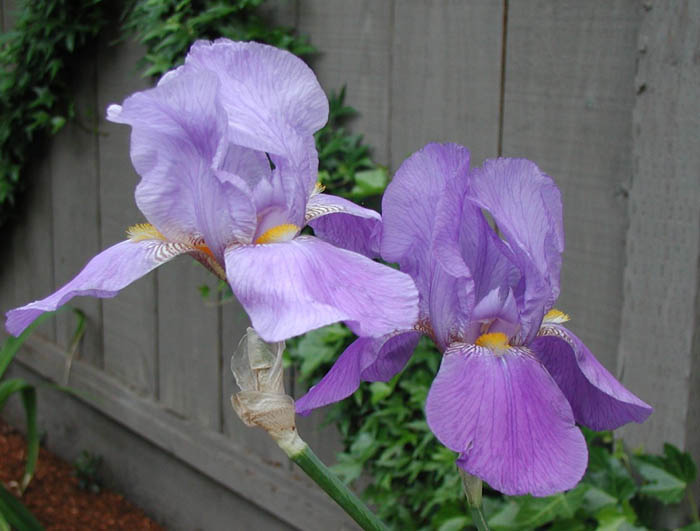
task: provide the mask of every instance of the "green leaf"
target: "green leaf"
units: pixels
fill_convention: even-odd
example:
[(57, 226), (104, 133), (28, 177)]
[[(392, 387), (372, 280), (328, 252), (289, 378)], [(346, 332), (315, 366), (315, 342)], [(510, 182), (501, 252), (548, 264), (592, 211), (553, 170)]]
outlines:
[(359, 171), (355, 173), (355, 185), (351, 190), (349, 195), (354, 199), (362, 199), (368, 197), (382, 194), (388, 183), (388, 178), (386, 169), (382, 167), (369, 170)]
[(471, 519), (466, 516), (455, 516), (445, 521), (438, 527), (438, 531), (462, 531), (465, 527), (471, 523)]
[(647, 482), (640, 490), (642, 493), (655, 498), (666, 504), (671, 503), (678, 503), (683, 499), (687, 486), (686, 482), (669, 473), (664, 469), (639, 459), (634, 459), (633, 462), (637, 470)]
[(34, 516), (21, 502), (5, 489), (1, 482), (0, 484), (0, 512), (4, 517), (6, 521), (12, 528), (23, 531), (43, 531), (43, 527)]
[(19, 349), (26, 340), (41, 323), (53, 316), (56, 312), (47, 312), (42, 314), (18, 337), (9, 336), (0, 350), (0, 378), (3, 376), (7, 368), (13, 359)]

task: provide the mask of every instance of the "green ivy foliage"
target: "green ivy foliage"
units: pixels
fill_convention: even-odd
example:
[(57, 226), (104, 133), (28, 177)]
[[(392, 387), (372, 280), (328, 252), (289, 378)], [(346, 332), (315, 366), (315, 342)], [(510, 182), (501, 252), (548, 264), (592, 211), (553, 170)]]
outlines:
[[(460, 480), (455, 464), (456, 454), (440, 444), (428, 428), (423, 410), (429, 387), (438, 369), (441, 356), (429, 339), (423, 337), (403, 372), (388, 382), (364, 383), (351, 397), (327, 408), (327, 422), (335, 424), (342, 434), (344, 449), (333, 469), (347, 482), (366, 485), (363, 495), (388, 525), (397, 530), (423, 530), (454, 531), (470, 528), (471, 520), (463, 498)], [(692, 501), (689, 486), (696, 479), (696, 468), (690, 456), (667, 443), (661, 456), (628, 451), (607, 432), (597, 433), (584, 429), (589, 447), (589, 467), (583, 480), (574, 490), (544, 498), (503, 496), (487, 488), (484, 497), (484, 512), (493, 531), (518, 531), (532, 529), (545, 529), (561, 531), (594, 530), (661, 530), (665, 527), (657, 520), (660, 506), (680, 504), (685, 498)], [(339, 323), (288, 341), (288, 361), (298, 366), (298, 378), (307, 385), (313, 384), (325, 374), (340, 353), (354, 338), (351, 332)], [(688, 519), (697, 522), (682, 529), (688, 531), (700, 531), (696, 507), (692, 506)]]
[(290, 51), (299, 56), (308, 56), (315, 51), (305, 37), (295, 35), (293, 29), (274, 25), (260, 12), (265, 0), (135, 0), (125, 14), (124, 30), (137, 34), (138, 41), (146, 47), (147, 51), (143, 61), (146, 66), (144, 76), (159, 76), (183, 62), (186, 53), (193, 42), (198, 39), (213, 39), (224, 37), (234, 40), (264, 42)]
[(73, 100), (69, 85), (73, 73), (71, 56), (94, 38), (108, 23), (104, 0), (34, 0), (22, 2), (14, 30), (2, 34), (0, 38), (0, 226), (7, 220), (18, 193), (24, 185), (24, 171), (32, 149), (43, 137), (56, 133), (74, 115)]

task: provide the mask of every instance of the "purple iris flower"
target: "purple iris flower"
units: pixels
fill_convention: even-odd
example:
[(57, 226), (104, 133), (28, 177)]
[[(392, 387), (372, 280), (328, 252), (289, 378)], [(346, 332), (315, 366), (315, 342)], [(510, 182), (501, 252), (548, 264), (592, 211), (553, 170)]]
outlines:
[[(552, 180), (527, 159), (489, 159), (480, 169), (470, 170), (468, 149), (454, 144), (430, 144), (404, 161), (384, 195), (381, 253), (386, 260), (396, 262), (414, 278), (420, 294), (419, 318), (412, 328), (379, 338), (360, 337), (343, 353), (325, 377), (295, 404), (298, 413), (305, 414), (317, 407), (345, 398), (356, 390), (360, 381), (387, 381), (403, 368), (422, 333), (430, 336), (443, 354), (440, 369), (431, 387), (425, 409), (429, 427), (443, 444), (459, 454), (458, 465), (505, 494), (532, 494), (540, 497), (571, 488), (581, 479), (587, 464), (587, 447), (576, 422), (597, 430), (612, 429), (631, 421), (643, 422), (652, 409), (622, 386), (593, 356), (580, 339), (562, 325), (569, 317), (552, 307), (559, 293), (559, 276), (564, 240), (560, 193)], [(502, 237), (489, 224), (483, 212), (489, 212)]]
[[(325, 194), (316, 184), (318, 161), (313, 135), (328, 119), (328, 102), (312, 71), (291, 53), (257, 43), (241, 43), (223, 39), (213, 42), (199, 41), (192, 46), (184, 65), (165, 74), (154, 88), (133, 94), (120, 105), (110, 105), (107, 119), (132, 126), (131, 159), (141, 178), (135, 192), (136, 203), (148, 222), (129, 228), (128, 238), (94, 257), (72, 281), (47, 298), (8, 312), (6, 327), (16, 336), (43, 312), (54, 310), (76, 295), (110, 297), (149, 271), (181, 254), (189, 254), (222, 279), (227, 280), (264, 341), (276, 342), (337, 321), (345, 321), (358, 335), (379, 336), (411, 325), (417, 316), (418, 293), (410, 277), (370, 259), (378, 253), (381, 218), (377, 212), (360, 207), (344, 199)], [(299, 234), (307, 223), (314, 228), (316, 237)]]

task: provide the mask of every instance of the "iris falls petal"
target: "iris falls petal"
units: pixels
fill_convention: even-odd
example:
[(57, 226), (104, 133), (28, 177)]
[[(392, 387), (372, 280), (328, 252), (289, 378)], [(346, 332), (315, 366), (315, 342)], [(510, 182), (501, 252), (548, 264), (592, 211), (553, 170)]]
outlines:
[(563, 326), (557, 325), (546, 325), (541, 328), (540, 334), (531, 344), (531, 348), (550, 373), (570, 403), (577, 422), (595, 430), (611, 430), (633, 421), (641, 424), (651, 413), (652, 408), (629, 391), (606, 370), (577, 336)]
[(356, 253), (335, 247), (315, 237), (301, 236), (290, 241), (258, 245), (234, 246), (228, 249), (225, 256), (227, 277), (234, 293), (251, 318), (253, 326), (264, 340), (270, 342), (279, 341), (337, 321), (345, 321), (357, 335), (376, 337), (401, 329), (411, 328), (417, 319), (417, 290), (409, 276), (380, 264)]
[(316, 236), (337, 246), (374, 258), (379, 257), (379, 250), (381, 234), (381, 217), (379, 213), (373, 210), (361, 207), (343, 198), (323, 193), (318, 193), (311, 196), (307, 204), (305, 220), (314, 230)]
[(181, 254), (193, 251), (192, 246), (155, 239), (149, 239), (140, 241), (127, 240), (110, 247), (94, 257), (90, 261), (76, 277), (50, 296), (7, 312), (6, 329), (16, 337), (42, 313), (56, 310), (75, 296), (90, 296), (102, 298), (109, 298), (114, 296), (122, 289), (160, 265)]
[(574, 487), (583, 475), (587, 464), (587, 449), (583, 436), (574, 423), (574, 416), (565, 397), (542, 365), (527, 349), (511, 347), (499, 352), (473, 345), (457, 344), (446, 352), (437, 376), (430, 389), (426, 404), (426, 416), (431, 429), (445, 446), (461, 454), (458, 464), (468, 472), (485, 480), (492, 487), (508, 495), (530, 494), (544, 496)]
[(358, 338), (344, 351), (327, 374), (303, 396), (295, 402), (297, 414), (308, 415), (312, 410), (346, 398), (357, 390), (361, 381), (388, 381), (402, 369), (410, 357), (417, 344), (421, 334), (414, 331), (407, 331), (376, 338)]

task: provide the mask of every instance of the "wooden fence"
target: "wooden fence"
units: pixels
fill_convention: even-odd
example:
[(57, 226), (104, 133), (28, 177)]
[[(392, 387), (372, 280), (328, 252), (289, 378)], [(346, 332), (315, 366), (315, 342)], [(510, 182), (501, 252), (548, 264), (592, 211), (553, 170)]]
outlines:
[[(347, 85), (349, 102), (363, 113), (352, 125), (374, 148), (375, 159), (395, 170), (404, 158), (430, 141), (457, 141), (469, 147), (475, 163), (498, 155), (528, 157), (556, 179), (563, 192), (567, 243), (562, 274), (562, 293), (557, 306), (572, 316), (571, 326), (607, 367), (657, 410), (646, 424), (624, 430), (628, 441), (657, 451), (664, 440), (689, 448), (700, 458), (700, 299), (698, 285), (700, 234), (700, 3), (690, 0), (643, 1), (634, 0), (299, 0), (272, 4), (275, 19), (308, 34), (322, 53), (312, 64), (326, 90)], [(88, 317), (87, 331), (70, 376), (70, 385), (92, 396), (91, 406), (252, 503), (245, 510), (267, 509), (282, 519), (271, 525), (316, 529), (338, 529), (339, 513), (318, 491), (301, 480), (264, 436), (241, 425), (228, 406), (233, 386), (227, 362), (247, 322), (238, 304), (212, 305), (202, 301), (196, 286), (213, 281), (194, 260), (180, 259), (136, 282), (113, 299), (77, 301)], [(42, 297), (72, 278), (92, 255), (123, 238), (127, 226), (143, 220), (132, 199), (137, 179), (128, 156), (129, 128), (104, 121), (106, 106), (149, 84), (137, 75), (136, 63), (144, 51), (132, 42), (111, 46), (114, 35), (105, 35), (75, 81), (80, 123), (67, 126), (35, 162), (19, 222), (3, 235), (0, 300), (2, 311)], [(23, 354), (22, 363), (44, 377), (61, 382), (67, 349), (76, 322), (64, 311)], [(303, 435), (330, 462), (337, 446), (331, 433), (317, 429), (319, 415), (301, 423)], [(7, 0), (2, 11), (4, 28), (12, 27)]]

